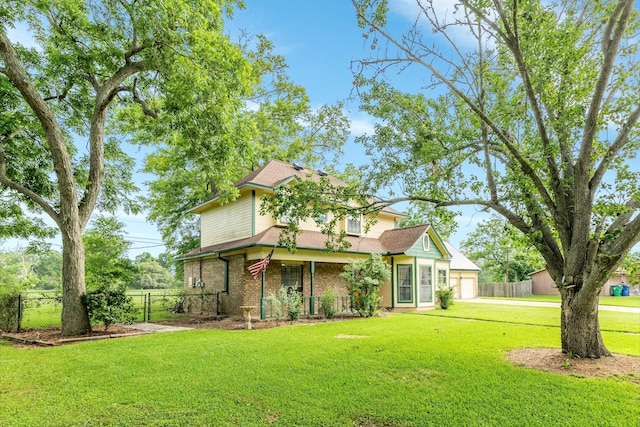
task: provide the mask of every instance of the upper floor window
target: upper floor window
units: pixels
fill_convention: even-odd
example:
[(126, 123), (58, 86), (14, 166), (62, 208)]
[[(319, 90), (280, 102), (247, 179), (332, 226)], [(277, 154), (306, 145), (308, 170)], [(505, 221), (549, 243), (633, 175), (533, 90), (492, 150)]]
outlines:
[(282, 224), (286, 225), (291, 224), (295, 224), (299, 221), (298, 220), (294, 215), (292, 215), (291, 211), (287, 211), (286, 213), (282, 215), (279, 219), (279, 223)]
[(317, 224), (323, 224), (327, 223), (328, 219), (328, 214), (326, 213), (319, 213), (314, 216), (314, 219)]
[(351, 215), (347, 217), (347, 233), (354, 234), (361, 234), (362, 228), (362, 217), (359, 215)]

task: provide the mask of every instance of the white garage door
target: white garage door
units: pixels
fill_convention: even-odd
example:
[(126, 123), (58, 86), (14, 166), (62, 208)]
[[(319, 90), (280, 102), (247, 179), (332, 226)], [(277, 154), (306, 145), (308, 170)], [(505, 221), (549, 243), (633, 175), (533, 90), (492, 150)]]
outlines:
[(474, 298), (476, 295), (475, 290), (474, 279), (470, 278), (462, 278), (461, 281), (460, 291), (461, 293), (461, 299), (463, 299)]

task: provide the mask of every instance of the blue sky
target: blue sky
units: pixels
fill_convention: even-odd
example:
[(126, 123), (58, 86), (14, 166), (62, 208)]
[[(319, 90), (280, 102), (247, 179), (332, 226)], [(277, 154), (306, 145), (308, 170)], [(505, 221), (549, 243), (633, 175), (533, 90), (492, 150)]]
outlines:
[[(245, 10), (236, 10), (232, 20), (226, 21), (226, 31), (234, 38), (241, 29), (253, 34), (263, 34), (274, 43), (277, 53), (285, 57), (289, 68), (288, 73), (294, 83), (305, 87), (313, 109), (325, 104), (332, 104), (349, 97), (352, 88), (353, 76), (350, 69), (351, 61), (365, 57), (368, 47), (358, 26), (353, 7), (349, 0), (306, 1), (302, 0), (247, 0)], [(131, 257), (146, 251), (156, 255), (165, 250), (161, 242), (160, 235), (153, 224), (149, 223), (144, 213), (135, 216), (120, 214), (117, 219), (125, 223), (128, 240), (132, 241)], [(391, 0), (392, 10), (389, 20), (407, 27), (415, 16), (411, 0)], [(351, 131), (354, 136), (372, 132), (374, 123), (357, 109), (357, 105), (348, 104), (348, 114), (351, 120)], [(449, 240), (457, 247), (466, 234), (474, 228), (479, 217), (475, 215), (459, 219), (459, 232)], [(345, 149), (344, 163), (353, 162), (355, 158), (362, 158), (362, 152), (352, 144)], [(29, 36), (19, 27), (9, 33), (10, 38), (29, 45)], [(11, 240), (4, 243), (4, 247), (10, 249), (26, 245), (23, 241)], [(141, 167), (142, 152), (132, 148), (131, 154), (139, 158)], [(439, 0), (440, 6), (446, 9), (453, 0)], [(137, 174), (142, 187), (142, 181), (152, 179), (149, 175)], [(56, 239), (53, 244), (60, 244)]]
[[(362, 36), (362, 30), (358, 27), (353, 7), (350, 0), (246, 0), (246, 10), (236, 10), (232, 20), (226, 23), (227, 32), (234, 37), (241, 28), (252, 34), (263, 34), (275, 44), (276, 52), (284, 56), (289, 66), (288, 73), (292, 81), (306, 89), (313, 107), (334, 103), (349, 97), (352, 87), (353, 76), (350, 69), (351, 61), (366, 57), (369, 52), (369, 45)], [(132, 257), (146, 250), (155, 255), (163, 251), (159, 234), (153, 225), (142, 214), (135, 216), (120, 215), (119, 219), (126, 224), (128, 237), (134, 243), (130, 253)], [(391, 11), (389, 17), (390, 28), (409, 28), (416, 15), (414, 0), (390, 0)], [(465, 208), (463, 216), (458, 217), (458, 232), (451, 236), (450, 241), (456, 248), (486, 215), (475, 208)], [(374, 121), (358, 111), (357, 105), (347, 104), (353, 136), (373, 132)], [(362, 157), (362, 151), (350, 143), (345, 150), (344, 163), (358, 163), (353, 160)], [(405, 82), (416, 88), (416, 78), (426, 79), (426, 75), (404, 74), (396, 82), (401, 85)], [(440, 14), (451, 13), (453, 0), (436, 0), (436, 6)], [(27, 40), (19, 29), (11, 33), (9, 38)], [(464, 43), (466, 34), (455, 34), (459, 42)], [(132, 150), (132, 154), (142, 158), (139, 152)], [(151, 179), (151, 177), (140, 175), (140, 179)], [(10, 241), (6, 246), (19, 244)]]

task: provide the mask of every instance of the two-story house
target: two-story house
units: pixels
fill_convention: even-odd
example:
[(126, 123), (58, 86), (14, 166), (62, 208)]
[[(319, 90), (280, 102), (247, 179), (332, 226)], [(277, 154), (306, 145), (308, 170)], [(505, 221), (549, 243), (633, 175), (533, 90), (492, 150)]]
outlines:
[[(362, 218), (347, 218), (342, 225), (351, 247), (343, 252), (326, 253), (325, 238), (315, 222), (323, 218), (298, 224), (302, 232), (297, 236), (297, 253), (290, 253), (285, 247), (278, 247), (279, 234), (289, 219), (260, 214), (261, 200), (279, 186), (296, 179), (304, 179), (311, 174), (317, 178), (325, 173), (306, 169), (296, 165), (274, 160), (246, 176), (235, 184), (240, 196), (231, 203), (223, 204), (215, 197), (193, 208), (188, 212), (200, 215), (201, 233), (201, 248), (184, 255), (185, 288), (200, 286), (206, 291), (220, 293), (220, 313), (230, 315), (240, 315), (242, 306), (257, 306), (253, 315), (265, 316), (263, 301), (269, 293), (275, 293), (283, 286), (295, 288), (303, 295), (308, 303), (307, 312), (314, 312), (313, 299), (322, 295), (331, 287), (339, 294), (346, 294), (340, 274), (344, 265), (352, 260), (379, 253), (387, 260), (392, 269), (392, 280), (381, 288), (382, 306), (391, 309), (412, 309), (433, 306), (436, 286), (449, 284), (452, 279), (458, 286), (458, 296), (477, 297), (477, 278), (479, 269), (454, 250), (461, 262), (452, 259), (452, 253), (433, 228), (426, 224), (403, 228), (397, 228), (397, 222), (406, 216), (390, 208), (380, 211), (376, 224), (364, 234)], [(264, 272), (254, 279), (247, 268), (270, 254), (273, 249), (272, 257)], [(463, 266), (463, 270), (451, 272), (452, 261)], [(341, 184), (335, 177), (328, 177), (335, 184)]]

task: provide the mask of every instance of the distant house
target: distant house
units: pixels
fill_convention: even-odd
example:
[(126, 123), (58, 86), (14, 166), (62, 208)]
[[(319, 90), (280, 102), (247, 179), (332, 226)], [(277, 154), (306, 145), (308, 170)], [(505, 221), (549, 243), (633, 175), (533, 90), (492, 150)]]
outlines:
[[(366, 257), (373, 253), (381, 254), (392, 268), (392, 280), (381, 288), (382, 306), (392, 309), (411, 309), (433, 307), (436, 286), (450, 283), (457, 287), (457, 296), (464, 298), (477, 296), (477, 280), (479, 269), (450, 245), (442, 240), (434, 229), (426, 224), (398, 229), (397, 224), (405, 215), (391, 208), (384, 209), (377, 215), (377, 222), (366, 234), (363, 229), (363, 217), (349, 217), (341, 225), (351, 246), (343, 252), (326, 252), (325, 237), (319, 230), (318, 224), (328, 218), (320, 218), (298, 224), (302, 231), (297, 238), (297, 252), (293, 254), (278, 245), (279, 234), (292, 218), (277, 218), (260, 213), (261, 200), (274, 192), (277, 187), (310, 176), (313, 180), (327, 174), (274, 160), (244, 177), (235, 184), (240, 195), (234, 202), (222, 205), (216, 196), (188, 211), (200, 215), (201, 233), (201, 247), (180, 257), (184, 261), (185, 287), (201, 286), (204, 290), (219, 293), (221, 314), (240, 315), (242, 306), (255, 306), (261, 317), (265, 317), (265, 297), (283, 287), (294, 288), (304, 296), (305, 310), (312, 314), (317, 312), (318, 298), (331, 288), (344, 295), (343, 281), (339, 275), (350, 260)], [(264, 272), (254, 279), (247, 268), (271, 254), (271, 259)], [(328, 177), (334, 184), (341, 185), (340, 181), (333, 177)]]
[(467, 258), (448, 242), (444, 242), (447, 249), (452, 256), (450, 267), (450, 280), (451, 286), (455, 287), (456, 291), (455, 299), (469, 299), (478, 297), (478, 277), (480, 272), (480, 268)]
[[(532, 293), (534, 294), (553, 295), (560, 294), (555, 284), (555, 283), (546, 269), (542, 269), (535, 272), (531, 273), (532, 287)], [(628, 285), (630, 277), (626, 275), (626, 271), (619, 269), (604, 285), (599, 295), (602, 296), (606, 296), (611, 295), (611, 286), (614, 286), (624, 284)]]

